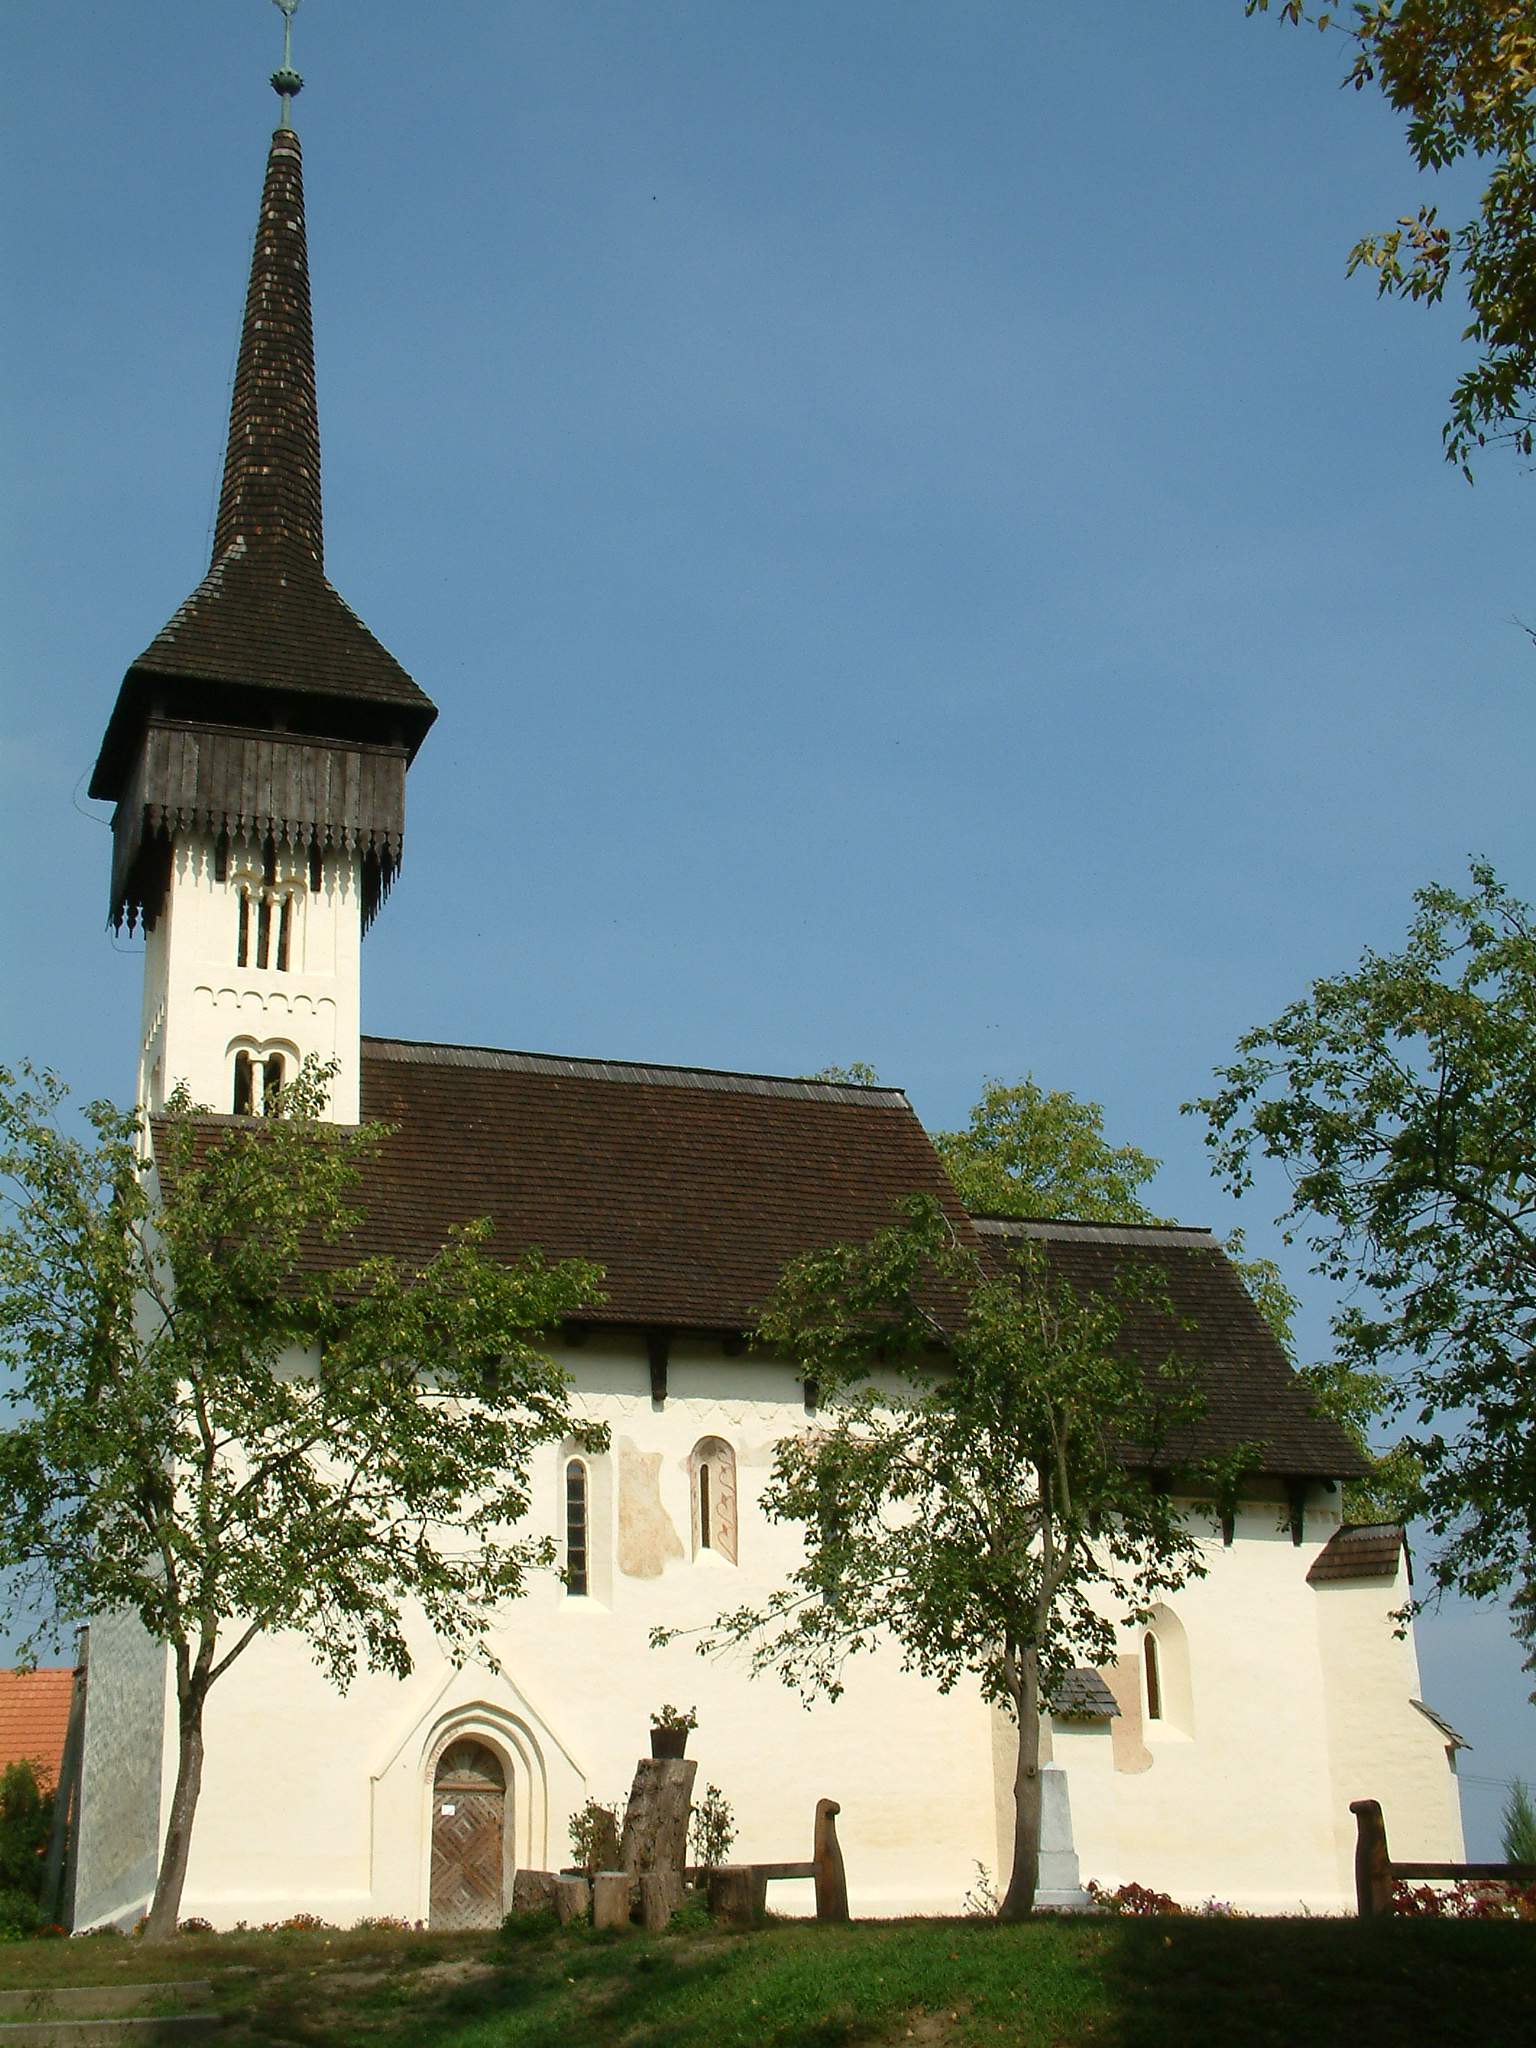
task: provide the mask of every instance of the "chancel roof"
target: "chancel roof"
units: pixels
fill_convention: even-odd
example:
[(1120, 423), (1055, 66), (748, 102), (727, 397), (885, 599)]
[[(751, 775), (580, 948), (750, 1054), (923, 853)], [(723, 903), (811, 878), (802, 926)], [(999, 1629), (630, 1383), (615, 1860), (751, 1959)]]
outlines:
[(1338, 1425), (1317, 1415), (1278, 1341), (1213, 1234), (1200, 1228), (1124, 1226), (1065, 1219), (973, 1218), (989, 1262), (1000, 1267), (1009, 1245), (1039, 1244), (1051, 1270), (1083, 1294), (1120, 1295), (1124, 1303), (1120, 1344), (1153, 1372), (1172, 1356), (1186, 1365), (1203, 1401), (1200, 1415), (1167, 1447), (1182, 1458), (1221, 1456), (1245, 1444), (1253, 1448), (1250, 1469), (1264, 1474), (1352, 1477), (1368, 1469), (1359, 1450)]

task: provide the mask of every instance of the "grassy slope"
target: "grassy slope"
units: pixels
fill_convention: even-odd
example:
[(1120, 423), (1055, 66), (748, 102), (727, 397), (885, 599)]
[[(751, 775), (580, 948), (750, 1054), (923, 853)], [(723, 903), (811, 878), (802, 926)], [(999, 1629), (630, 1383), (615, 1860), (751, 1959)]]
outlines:
[(994, 2044), (994, 2048), (1173, 2048), (1205, 2040), (1248, 2048), (1398, 2048), (1421, 2040), (1452, 2048), (1536, 2038), (1536, 1927), (1404, 1921), (1366, 1928), (1349, 1921), (1074, 1921), (1004, 1930), (977, 1921), (868, 1924), (840, 1930), (789, 1924), (744, 1937), (693, 1929), (660, 1938), (550, 1934), (516, 1937), (379, 1934), (187, 1937), (160, 1951), (122, 1940), (20, 1945), (0, 1949), (0, 1987), (208, 1977), (234, 2022), (223, 2037), (234, 2048), (598, 2048), (855, 2048), (855, 2044)]

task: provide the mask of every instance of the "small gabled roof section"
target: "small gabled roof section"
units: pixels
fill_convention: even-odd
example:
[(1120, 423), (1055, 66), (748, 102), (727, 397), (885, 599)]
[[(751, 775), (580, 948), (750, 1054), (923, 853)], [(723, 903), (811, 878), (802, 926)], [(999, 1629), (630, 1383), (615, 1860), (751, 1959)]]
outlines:
[(1471, 1750), (1473, 1746), (1441, 1715), (1420, 1699), (1411, 1699), (1410, 1704), (1433, 1724), (1446, 1739), (1448, 1748), (1453, 1752), (1462, 1749)]
[(1072, 1720), (1107, 1719), (1118, 1717), (1121, 1711), (1105, 1679), (1092, 1668), (1077, 1667), (1067, 1673), (1050, 1688), (1047, 1704), (1053, 1718)]
[(1307, 1572), (1308, 1583), (1317, 1584), (1359, 1580), (1395, 1578), (1407, 1542), (1402, 1524), (1343, 1524), (1324, 1545)]

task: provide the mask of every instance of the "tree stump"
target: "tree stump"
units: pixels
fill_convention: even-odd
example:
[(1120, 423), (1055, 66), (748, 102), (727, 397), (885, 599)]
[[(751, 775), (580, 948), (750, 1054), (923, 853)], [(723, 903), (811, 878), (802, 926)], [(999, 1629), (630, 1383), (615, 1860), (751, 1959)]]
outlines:
[(586, 1878), (562, 1876), (554, 1879), (553, 1902), (557, 1919), (562, 1926), (589, 1912), (591, 1901), (591, 1890)]
[(553, 1873), (545, 1871), (519, 1870), (514, 1877), (511, 1900), (511, 1910), (516, 1913), (556, 1910), (556, 1890), (559, 1880)]
[(621, 1871), (598, 1871), (592, 1880), (593, 1924), (595, 1929), (626, 1928), (630, 1925), (631, 1902), (631, 1879), (629, 1873)]
[(767, 1877), (760, 1870), (750, 1865), (716, 1867), (709, 1875), (708, 1896), (711, 1916), (726, 1925), (748, 1927), (761, 1924), (766, 1904)]
[(674, 1875), (680, 1888), (685, 1864), (692, 1788), (698, 1766), (692, 1759), (640, 1759), (629, 1797), (617, 1865), (635, 1876), (657, 1871)]
[(823, 1798), (816, 1805), (813, 1851), (816, 1916), (818, 1920), (847, 1922), (850, 1918), (844, 1864), (836, 1830), (836, 1817), (840, 1810), (839, 1802)]
[(681, 1888), (668, 1872), (644, 1872), (638, 1878), (641, 1920), (646, 1931), (654, 1933), (664, 1931), (681, 1900)]

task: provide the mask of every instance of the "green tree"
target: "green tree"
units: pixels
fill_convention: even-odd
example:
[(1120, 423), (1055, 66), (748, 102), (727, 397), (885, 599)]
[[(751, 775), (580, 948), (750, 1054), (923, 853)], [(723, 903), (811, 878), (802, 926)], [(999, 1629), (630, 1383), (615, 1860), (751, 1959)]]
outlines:
[(383, 1132), (320, 1122), (327, 1071), (308, 1068), (284, 1094), (281, 1114), (260, 1123), (205, 1120), (180, 1096), (155, 1126), (152, 1168), (138, 1119), (99, 1102), (85, 1110), (86, 1136), (62, 1129), (63, 1086), (27, 1068), (0, 1074), (0, 1349), (21, 1402), (0, 1439), (0, 1555), (10, 1608), (65, 1619), (126, 1608), (172, 1653), (179, 1727), (176, 1781), (147, 1933), (174, 1932), (201, 1779), (205, 1702), (212, 1687), (262, 1632), (296, 1630), (332, 1680), (344, 1688), (358, 1666), (408, 1673), (407, 1609), (421, 1612), (453, 1655), (464, 1656), (533, 1571), (556, 1565), (552, 1542), (515, 1532), (528, 1507), (530, 1456), (540, 1444), (603, 1437), (571, 1416), (565, 1374), (536, 1348), (536, 1339), (598, 1289), (594, 1268), (487, 1261), (471, 1228), (415, 1271), (384, 1259), (348, 1260), (359, 1186)]
[(1040, 1832), (1039, 1717), (1054, 1684), (1075, 1666), (1113, 1661), (1117, 1622), (1141, 1616), (1161, 1594), (1204, 1572), (1197, 1539), (1180, 1504), (1143, 1464), (1198, 1407), (1174, 1356), (1152, 1373), (1127, 1357), (1118, 1342), (1124, 1315), (1150, 1306), (1145, 1281), (1128, 1273), (1123, 1294), (1079, 1296), (1048, 1272), (1036, 1246), (992, 1268), (957, 1243), (937, 1203), (912, 1198), (903, 1219), (862, 1245), (838, 1245), (792, 1262), (759, 1322), (762, 1342), (818, 1383), (824, 1404), (817, 1429), (780, 1442), (761, 1505), (770, 1518), (804, 1527), (804, 1560), (766, 1605), (720, 1615), (698, 1642), (703, 1653), (746, 1644), (754, 1670), (772, 1669), (806, 1697), (839, 1695), (846, 1659), (893, 1638), (904, 1662), (948, 1691), (966, 1674), (1017, 1723), (1014, 1856), (1000, 1918), (1021, 1918), (1033, 1908)]
[(1520, 1777), (1512, 1781), (1501, 1817), (1501, 1835), (1504, 1860), (1536, 1866), (1536, 1809), (1533, 1805), (1528, 1785)]
[(1028, 1075), (1019, 1083), (988, 1080), (964, 1131), (934, 1133), (933, 1142), (963, 1202), (972, 1213), (1144, 1224), (1159, 1221), (1138, 1193), (1155, 1175), (1161, 1163), (1132, 1145), (1113, 1147), (1105, 1137), (1102, 1106), (1081, 1101), (1065, 1091), (1046, 1091)]
[[(1345, 81), (1359, 91), (1378, 86), (1392, 107), (1406, 117), (1408, 147), (1418, 170), (1438, 172), (1470, 156), (1489, 168), (1473, 218), (1453, 227), (1441, 224), (1437, 207), (1424, 204), (1382, 233), (1365, 236), (1350, 252), (1349, 269), (1374, 271), (1381, 294), (1434, 305), (1459, 270), (1472, 316), (1463, 338), (1476, 344), (1478, 360), (1456, 383), (1444, 436), (1446, 455), (1470, 476), (1470, 456), (1492, 438), (1529, 457), (1536, 445), (1536, 0), (1357, 0), (1347, 24), (1336, 9), (1317, 9), (1300, 0), (1277, 0), (1281, 19), (1340, 31), (1353, 45)], [(1272, 0), (1244, 0), (1247, 13), (1268, 12)]]
[(1369, 1290), (1334, 1319), (1340, 1371), (1364, 1375), (1410, 1418), (1409, 1448), (1422, 1465), (1421, 1509), (1443, 1544), (1431, 1567), (1435, 1583), (1481, 1598), (1516, 1584), (1516, 1613), (1536, 1660), (1529, 1564), (1536, 1547), (1536, 1374), (1531, 1370), (1536, 1321), (1536, 939), (1531, 913), (1480, 863), (1466, 895), (1438, 885), (1420, 890), (1406, 942), (1396, 953), (1367, 952), (1354, 971), (1319, 981), (1273, 1023), (1244, 1035), (1234, 1063), (1217, 1071), (1221, 1089), (1203, 1102), (1215, 1167), (1235, 1192), (1251, 1186), (1256, 1157), (1280, 1163), (1293, 1190), (1282, 1221), (1309, 1243), (1315, 1270), (1354, 1291)]

